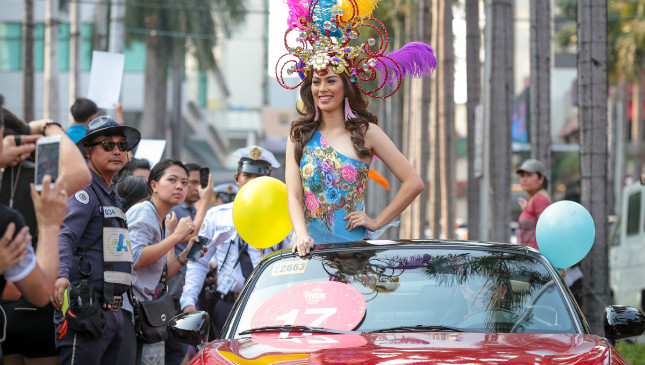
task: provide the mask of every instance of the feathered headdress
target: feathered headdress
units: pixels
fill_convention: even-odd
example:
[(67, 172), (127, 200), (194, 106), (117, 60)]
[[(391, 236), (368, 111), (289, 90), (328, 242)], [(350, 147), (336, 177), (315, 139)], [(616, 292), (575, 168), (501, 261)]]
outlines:
[[(436, 60), (433, 49), (425, 43), (414, 42), (407, 44), (399, 50), (385, 54), (389, 40), (386, 27), (378, 19), (370, 17), (379, 0), (285, 0), (289, 8), (288, 27), (284, 37), (284, 43), (288, 53), (281, 56), (276, 65), (276, 76), (281, 86), (288, 89), (294, 89), (300, 86), (303, 81), (293, 86), (287, 85), (284, 80), (284, 71), (289, 75), (297, 72), (304, 81), (306, 74), (314, 70), (324, 74), (330, 65), (336, 74), (346, 73), (361, 91), (370, 97), (383, 98), (391, 96), (398, 90), (404, 77), (421, 77), (430, 75), (436, 68)], [(361, 26), (375, 30), (381, 40), (371, 38), (360, 44), (358, 40)], [(375, 81), (378, 75), (378, 86), (371, 90), (365, 90), (359, 82)], [(295, 46), (290, 47), (286, 37), (292, 31), (298, 32)], [(382, 95), (377, 95), (378, 91), (384, 89), (385, 84), (391, 87)]]

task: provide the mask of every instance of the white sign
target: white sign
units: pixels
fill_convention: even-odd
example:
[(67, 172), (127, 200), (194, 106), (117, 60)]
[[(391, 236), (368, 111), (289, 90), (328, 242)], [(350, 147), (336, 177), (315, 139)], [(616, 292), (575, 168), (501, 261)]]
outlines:
[(134, 157), (136, 158), (145, 159), (149, 160), (151, 167), (160, 161), (163, 155), (166, 144), (166, 140), (141, 139), (137, 147)]
[(87, 98), (95, 102), (99, 108), (112, 109), (114, 104), (118, 103), (119, 99), (124, 69), (124, 54), (98, 51), (93, 51), (92, 58), (91, 68)]

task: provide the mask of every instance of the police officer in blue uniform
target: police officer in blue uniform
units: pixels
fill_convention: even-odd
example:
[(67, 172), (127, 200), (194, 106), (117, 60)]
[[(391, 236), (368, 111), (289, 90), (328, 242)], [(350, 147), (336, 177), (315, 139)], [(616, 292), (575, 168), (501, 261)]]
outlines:
[[(285, 238), (282, 242), (261, 252), (256, 248), (247, 244), (236, 232), (232, 214), (233, 202), (209, 209), (201, 226), (199, 235), (211, 239), (206, 254), (196, 262), (188, 262), (183, 294), (180, 299), (180, 304), (184, 312), (196, 310), (197, 299), (207, 274), (210, 270), (209, 261), (213, 258), (217, 265), (217, 290), (218, 298), (212, 311), (213, 315), (211, 319), (215, 337), (219, 335), (236, 298), (253, 269), (258, 265), (263, 256), (277, 250), (289, 248), (290, 237)], [(261, 147), (255, 146), (250, 146), (236, 150), (232, 156), (239, 157), (238, 170), (234, 177), (236, 185), (240, 188), (249, 181), (257, 177), (270, 175), (272, 168), (280, 167), (279, 163), (271, 152)], [(205, 311), (211, 308), (200, 308)]]
[[(127, 152), (136, 147), (141, 137), (139, 131), (131, 127), (120, 125), (108, 116), (100, 116), (89, 123), (85, 136), (76, 144), (86, 155), (88, 166), (92, 174), (92, 182), (84, 189), (77, 192), (69, 199), (65, 218), (61, 227), (59, 237), (60, 265), (52, 302), (57, 309), (55, 319), (58, 325), (56, 345), (60, 351), (60, 364), (115, 364), (122, 341), (123, 316), (120, 310), (123, 296), (132, 284), (132, 259), (125, 218), (120, 206), (120, 200), (111, 187), (113, 178), (127, 161)], [(69, 307), (63, 308), (63, 295), (68, 295)]]

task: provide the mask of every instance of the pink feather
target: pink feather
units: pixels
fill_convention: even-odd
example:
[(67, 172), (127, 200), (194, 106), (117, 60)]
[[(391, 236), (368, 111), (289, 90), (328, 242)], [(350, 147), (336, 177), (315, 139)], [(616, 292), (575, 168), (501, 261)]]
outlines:
[(309, 7), (312, 0), (285, 0), (286, 3), (289, 9), (289, 15), (287, 21), (288, 25), (290, 29), (298, 28), (299, 23), (298, 19), (302, 17), (308, 18), (309, 14)]
[[(380, 57), (375, 67), (381, 73), (381, 78), (385, 77), (385, 68), (387, 67), (388, 76), (386, 82), (393, 84), (406, 77), (422, 77), (431, 75), (436, 68), (436, 58), (434, 54), (434, 50), (429, 45), (419, 42), (411, 42), (402, 47), (401, 49), (393, 51), (385, 56), (390, 58)], [(394, 63), (398, 64), (398, 68)]]

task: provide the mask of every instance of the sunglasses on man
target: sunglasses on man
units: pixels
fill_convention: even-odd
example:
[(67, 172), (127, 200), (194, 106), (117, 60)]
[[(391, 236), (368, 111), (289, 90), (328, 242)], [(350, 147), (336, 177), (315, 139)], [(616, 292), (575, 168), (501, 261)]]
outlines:
[(129, 145), (127, 141), (121, 141), (117, 142), (108, 140), (105, 140), (101, 141), (85, 145), (88, 147), (92, 147), (101, 144), (104, 150), (108, 152), (113, 151), (115, 147), (116, 146), (119, 150), (119, 151), (123, 152), (128, 150)]

